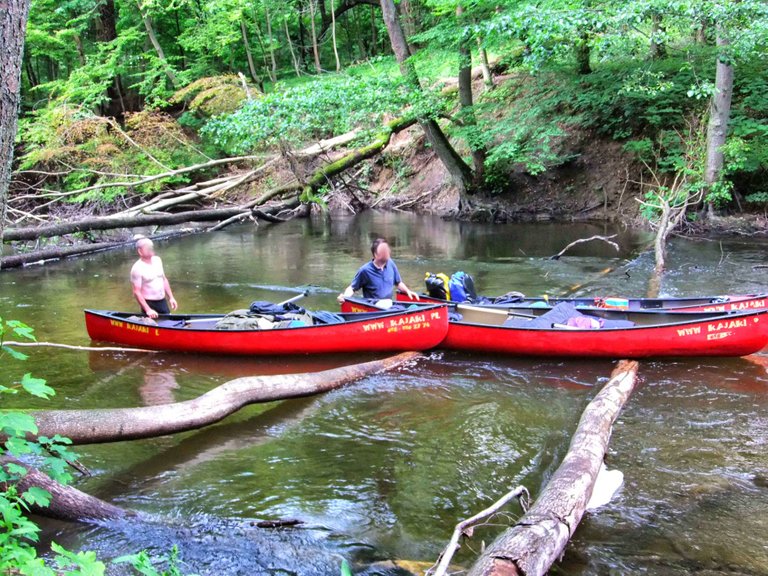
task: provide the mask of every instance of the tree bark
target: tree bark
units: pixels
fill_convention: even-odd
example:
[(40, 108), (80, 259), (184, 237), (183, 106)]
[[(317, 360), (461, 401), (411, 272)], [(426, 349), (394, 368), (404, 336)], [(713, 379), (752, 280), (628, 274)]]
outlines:
[(29, 0), (3, 0), (1, 4), (0, 17), (0, 237), (3, 233), (6, 217), (7, 194), (12, 176), (12, 165), (20, 101), (21, 71), (26, 27), (29, 11)]
[(514, 526), (503, 533), (487, 548), (468, 572), (468, 576), (538, 576), (546, 574), (550, 567), (562, 554), (568, 541), (581, 519), (591, 496), (595, 481), (602, 465), (614, 422), (634, 388), (638, 366), (637, 362), (620, 361), (610, 380), (584, 410), (568, 451), (559, 467), (534, 505)]
[(330, 178), (339, 174), (361, 162), (366, 159), (370, 158), (381, 152), (389, 143), (392, 135), (409, 127), (416, 123), (416, 119), (398, 119), (387, 124), (384, 130), (376, 137), (372, 143), (357, 149), (352, 152), (320, 169), (307, 181), (307, 185), (310, 189), (314, 190), (325, 184)]
[(153, 23), (150, 16), (142, 11), (140, 3), (137, 3), (138, 9), (149, 38), (160, 60), (164, 66), (166, 75), (174, 88), (179, 88), (179, 83), (166, 57), (163, 49), (156, 35)]
[(300, 66), (295, 54), (288, 26), (287, 20), (284, 20), (284, 27), (287, 41), (289, 49), (292, 59), (295, 71), (297, 77), (301, 76), (301, 71)]
[(336, 20), (333, 0), (331, 0), (331, 24), (332, 42), (335, 59), (336, 68), (336, 72), (340, 72), (341, 66), (337, 47), (336, 32)]
[[(435, 120), (420, 120), (421, 126), (434, 151), (445, 167), (462, 195), (469, 189), (472, 179), (472, 171), (451, 145)], [(383, 17), (389, 36), (391, 45), (400, 67), (401, 72), (409, 84), (416, 89), (421, 89), (420, 84), (414, 65), (409, 60), (411, 53), (399, 21), (395, 5), (393, 0), (380, 0)]]
[[(477, 123), (473, 107), (472, 78), (472, 62), (469, 44), (469, 37), (460, 39), (459, 46), (459, 63), (458, 82), (459, 100), (462, 111), (461, 115), (466, 127), (474, 129)], [(479, 187), (482, 182), (484, 174), (484, 165), (486, 157), (486, 151), (484, 146), (480, 146), (473, 142), (469, 142), (473, 161), (473, 168), (474, 188)], [(460, 26), (463, 16), (463, 6), (457, 5), (456, 16)]]
[(477, 38), (477, 42), (481, 65), (481, 69), (485, 86), (490, 89), (495, 87), (493, 76), (491, 71), (488, 57), (486, 49), (482, 46), (482, 42), (480, 38)]
[(652, 59), (658, 59), (663, 58), (666, 54), (666, 47), (663, 41), (660, 41), (658, 37), (664, 30), (662, 23), (662, 16), (658, 14), (653, 14), (652, 17), (651, 38), (650, 45), (650, 55)]
[(589, 34), (586, 32), (582, 32), (576, 45), (576, 53), (578, 73), (582, 75), (590, 74), (592, 71), (590, 62), (591, 50), (589, 43)]
[[(73, 221), (61, 222), (47, 226), (12, 229), (5, 230), (4, 241), (23, 241), (81, 232), (100, 230), (108, 230), (146, 226), (169, 225), (190, 222), (206, 222), (223, 220), (259, 205), (276, 196), (293, 192), (297, 192), (300, 188), (298, 184), (290, 184), (267, 192), (258, 198), (240, 206), (195, 210), (168, 214), (164, 213), (117, 216), (94, 217)], [(281, 210), (286, 208), (293, 207), (293, 201), (281, 206)], [(12, 257), (2, 258), (3, 268)]]
[(313, 373), (239, 378), (228, 382), (194, 399), (177, 403), (145, 407), (110, 409), (30, 411), (38, 427), (38, 435), (52, 437), (57, 434), (70, 438), (75, 445), (114, 442), (161, 436), (200, 428), (220, 421), (247, 405), (308, 396), (329, 391), (364, 377), (396, 368), (422, 355), (416, 352), (408, 352), (378, 360)]
[(240, 23), (241, 33), (246, 54), (249, 70), (251, 77), (256, 84), (261, 87), (263, 84), (257, 73), (248, 37), (244, 18), (240, 18)]
[(720, 178), (724, 162), (724, 155), (721, 147), (726, 143), (733, 89), (734, 75), (733, 66), (723, 60), (728, 56), (723, 53), (730, 43), (722, 34), (718, 34), (717, 45), (721, 52), (717, 61), (715, 87), (716, 91), (712, 98), (707, 136), (707, 156), (705, 174), (705, 181), (710, 186), (714, 185)]
[(315, 22), (315, 0), (309, 0), (310, 25), (312, 44), (316, 73), (320, 74), (322, 71), (319, 54), (319, 50)]
[(129, 511), (89, 495), (73, 487), (64, 485), (52, 479), (48, 475), (13, 458), (1, 457), (0, 462), (6, 461), (23, 467), (27, 470), (27, 474), (14, 484), (20, 494), (32, 487), (38, 487), (47, 491), (51, 496), (50, 505), (45, 507), (32, 506), (31, 511), (40, 515), (67, 521), (110, 520), (136, 516), (135, 512)]
[(269, 3), (265, 2), (264, 1), (265, 21), (266, 19), (268, 48), (270, 56), (271, 65), (270, 70), (270, 78), (273, 84), (276, 82), (276, 77), (277, 67), (275, 55), (274, 42), (272, 32), (271, 18), (267, 4)]

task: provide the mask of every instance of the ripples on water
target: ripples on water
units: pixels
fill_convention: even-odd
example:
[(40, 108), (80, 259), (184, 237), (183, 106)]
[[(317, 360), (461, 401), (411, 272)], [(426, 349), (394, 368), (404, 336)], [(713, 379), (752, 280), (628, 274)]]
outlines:
[[(562, 361), (435, 353), (409, 367), (365, 380), (320, 397), (251, 407), (206, 430), (151, 440), (81, 448), (80, 454), (96, 476), (78, 484), (84, 490), (149, 515), (150, 521), (89, 527), (46, 522), (46, 535), (74, 548), (91, 548), (108, 558), (146, 548), (161, 554), (179, 544), (183, 571), (204, 574), (337, 574), (341, 556), (352, 560), (356, 574), (396, 574), (384, 559), (434, 561), (457, 521), (471, 515), (520, 483), (537, 494), (560, 462), (585, 403), (613, 369), (610, 361)], [(624, 472), (625, 484), (612, 504), (586, 516), (557, 573), (566, 574), (768, 574), (768, 460), (763, 449), (768, 438), (766, 357), (756, 363), (741, 359), (642, 362), (640, 385), (615, 426), (607, 463)], [(623, 231), (620, 254), (603, 245), (581, 246), (559, 261), (544, 260), (574, 239), (613, 231), (597, 226), (483, 226), (398, 215), (366, 215), (328, 222), (301, 221), (257, 230), (239, 226), (224, 233), (183, 239), (158, 246), (184, 312), (229, 311), (257, 299), (285, 300), (310, 285), (309, 307), (335, 309), (335, 297), (365, 258), (371, 235), (389, 236), (405, 282), (419, 289), (425, 272), (467, 270), (487, 295), (517, 289), (527, 294), (644, 295), (652, 260), (635, 255), (644, 237)], [(349, 363), (349, 358), (228, 359), (165, 354), (146, 356), (33, 351), (27, 365), (2, 366), (9, 379), (28, 370), (49, 380), (59, 391), (57, 402), (64, 407), (136, 406), (192, 398), (227, 380), (246, 374), (320, 370)], [(20, 318), (35, 326), (40, 339), (86, 344), (81, 308), (133, 308), (125, 276), (134, 256), (127, 250), (0, 275), (0, 316)], [(764, 261), (764, 245), (750, 242), (674, 242), (662, 292), (671, 295), (747, 292), (764, 290), (764, 271), (751, 267)], [(298, 528), (266, 530), (252, 526), (255, 520), (296, 517), (306, 523)], [(465, 547), (456, 560), (469, 563), (474, 554)], [(477, 535), (474, 548), (502, 527)]]

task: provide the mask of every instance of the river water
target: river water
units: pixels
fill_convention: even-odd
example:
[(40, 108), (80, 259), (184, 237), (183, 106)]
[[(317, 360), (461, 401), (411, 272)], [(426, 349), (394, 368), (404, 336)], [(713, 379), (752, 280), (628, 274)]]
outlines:
[[(85, 526), (44, 521), (43, 547), (52, 539), (75, 550), (93, 549), (105, 560), (143, 549), (162, 556), (177, 544), (184, 574), (339, 574), (340, 559), (347, 558), (356, 574), (406, 574), (391, 561), (433, 563), (457, 522), (482, 509), (519, 483), (537, 495), (562, 458), (583, 408), (611, 372), (613, 361), (544, 360), (435, 352), (412, 365), (318, 397), (250, 407), (214, 427), (170, 437), (77, 449), (94, 476), (76, 482), (82, 490), (146, 514), (144, 521)], [(626, 482), (611, 504), (586, 515), (556, 572), (569, 575), (630, 574), (768, 574), (768, 391), (767, 358), (642, 361), (640, 384), (616, 424), (606, 464), (623, 472)], [(351, 217), (318, 218), (255, 228), (249, 225), (157, 244), (182, 312), (223, 312), (246, 307), (253, 300), (282, 300), (309, 286), (313, 292), (302, 304), (315, 309), (336, 309), (335, 297), (367, 258), (370, 239), (379, 235), (389, 238), (403, 278), (412, 288), (423, 289), (424, 272), (470, 272), (480, 292), (491, 295), (514, 289), (530, 295), (644, 296), (651, 267), (646, 234), (590, 224), (491, 225), (449, 222), (429, 217), (373, 212)], [(55, 401), (3, 398), (4, 406), (125, 407), (190, 399), (236, 376), (317, 370), (364, 360), (371, 357), (277, 358), (263, 359), (83, 352), (33, 348), (25, 364), (1, 358), (3, 378), (12, 381), (28, 370), (57, 389)], [(127, 249), (0, 274), (0, 316), (32, 324), (39, 340), (87, 345), (82, 308), (135, 309), (126, 276), (136, 254)], [(766, 288), (764, 264), (767, 243), (755, 240), (692, 241), (675, 239), (661, 292), (668, 295), (756, 292)], [(457, 565), (467, 565), (484, 541), (489, 542), (520, 510), (512, 504), (508, 517), (480, 530), (456, 557)], [(619, 252), (602, 243), (579, 245), (559, 261), (545, 259), (577, 238), (618, 232)], [(304, 522), (300, 527), (271, 530), (255, 527), (256, 521), (294, 517)]]

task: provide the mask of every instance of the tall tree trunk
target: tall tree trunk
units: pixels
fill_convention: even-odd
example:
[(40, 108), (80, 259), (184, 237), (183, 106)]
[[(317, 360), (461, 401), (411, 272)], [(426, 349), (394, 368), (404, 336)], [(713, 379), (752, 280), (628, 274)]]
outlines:
[[(459, 65), (458, 80), (459, 100), (462, 111), (462, 118), (466, 126), (474, 130), (477, 122), (473, 107), (472, 78), (472, 61), (468, 35), (459, 41)], [(474, 171), (474, 181), (476, 186), (482, 182), (484, 171), (484, 165), (486, 157), (486, 151), (484, 146), (477, 146), (470, 141), (470, 146), (472, 154)], [(456, 15), (459, 26), (462, 26), (463, 12), (463, 6), (457, 5)]]
[(665, 31), (662, 25), (662, 16), (658, 14), (653, 14), (652, 17), (651, 38), (650, 43), (650, 54), (652, 59), (656, 59), (663, 58), (666, 54), (666, 47), (664, 42), (660, 40), (659, 36)]
[(0, 238), (2, 235), (6, 218), (7, 196), (12, 174), (12, 165), (20, 102), (21, 72), (26, 27), (30, 5), (29, 0), (3, 0), (3, 9), (0, 13)]
[[(113, 0), (105, 0), (99, 4), (98, 11), (97, 40), (101, 43), (107, 43), (112, 42), (117, 39), (117, 31), (116, 27), (117, 17), (117, 11)], [(122, 83), (119, 75), (115, 75), (115, 81), (111, 85), (107, 87), (107, 94), (109, 101), (100, 107), (102, 115), (110, 117), (118, 117), (122, 115), (126, 112), (126, 106), (124, 98)]]
[[(466, 192), (472, 179), (472, 171), (451, 145), (435, 120), (420, 120), (421, 127), (436, 154), (448, 171), (462, 195)], [(408, 60), (411, 54), (399, 21), (395, 5), (393, 0), (380, 0), (383, 17), (389, 36), (391, 45), (399, 64), (401, 72), (408, 83), (416, 89), (420, 89), (420, 84), (414, 65)]]
[(252, 79), (257, 85), (262, 86), (262, 82), (256, 70), (248, 37), (244, 18), (241, 17), (240, 22), (241, 33), (246, 54), (250, 74)]
[(592, 71), (590, 63), (590, 59), (591, 51), (589, 43), (589, 34), (583, 31), (576, 45), (576, 55), (578, 72), (583, 75), (590, 74)]
[(717, 61), (715, 86), (716, 91), (712, 98), (707, 136), (707, 154), (705, 174), (705, 181), (710, 187), (720, 179), (724, 161), (722, 148), (726, 141), (731, 105), (734, 77), (733, 67), (723, 60), (728, 56), (723, 53), (729, 44), (728, 40), (718, 32), (717, 45), (720, 50), (720, 54)]
[(371, 55), (375, 55), (378, 51), (378, 44), (377, 25), (377, 20), (374, 6), (371, 6), (370, 12), (371, 20), (371, 27), (372, 31), (371, 33), (372, 51)]
[(270, 79), (274, 84), (276, 81), (276, 75), (277, 67), (275, 55), (274, 42), (272, 32), (271, 18), (267, 4), (265, 1), (264, 7), (267, 30), (267, 38), (271, 64), (270, 71)]
[(32, 59), (25, 53), (24, 60), (24, 65), (27, 76), (31, 88), (33, 88), (39, 84), (38, 78), (34, 67), (32, 63)]
[(307, 46), (305, 36), (306, 36), (306, 32), (303, 15), (303, 2), (299, 0), (298, 4), (299, 12), (298, 22), (299, 24), (299, 44), (298, 42), (299, 57), (302, 69), (306, 70), (308, 69), (307, 62)]
[(338, 52), (337, 46), (336, 35), (336, 22), (335, 15), (334, 2), (335, 1), (331, 0), (330, 13), (331, 11), (331, 28), (333, 49), (335, 58), (336, 67), (336, 71), (340, 73), (341, 67)]
[[(415, 35), (417, 31), (413, 5), (411, 0), (401, 0), (400, 5), (400, 11), (402, 15), (402, 25), (406, 39), (407, 39)], [(414, 46), (409, 43), (409, 47), (413, 52)]]
[(287, 21), (288, 20), (283, 21), (287, 41), (292, 60), (297, 77), (301, 75), (301, 69), (294, 50)]
[(481, 68), (485, 86), (491, 89), (495, 86), (493, 76), (490, 67), (486, 49), (483, 47), (481, 39), (478, 36), (477, 40), (478, 50), (481, 63)]
[[(277, 80), (272, 74), (270, 66), (267, 60), (267, 50), (264, 43), (256, 15), (254, 9), (254, 30), (256, 34), (257, 39), (261, 51), (264, 67), (273, 83)], [(264, 90), (263, 81), (261, 85), (260, 83), (260, 88), (263, 93)]]
[(319, 50), (315, 22), (315, 0), (309, 0), (309, 5), (312, 46), (316, 73), (320, 74), (322, 71), (319, 54)]
[(166, 75), (174, 88), (178, 88), (179, 83), (166, 57), (163, 49), (160, 44), (154, 29), (154, 26), (150, 16), (142, 11), (140, 3), (137, 3), (141, 17), (150, 40), (156, 52), (158, 57), (164, 66)]

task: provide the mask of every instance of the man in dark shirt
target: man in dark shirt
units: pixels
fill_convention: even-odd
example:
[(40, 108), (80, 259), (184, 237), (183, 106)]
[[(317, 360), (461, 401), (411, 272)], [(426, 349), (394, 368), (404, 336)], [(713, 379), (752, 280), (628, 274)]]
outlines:
[(395, 262), (391, 258), (390, 247), (385, 239), (377, 238), (371, 245), (372, 260), (363, 265), (357, 272), (352, 282), (338, 297), (338, 301), (342, 302), (353, 295), (356, 290), (362, 289), (364, 298), (380, 300), (392, 298), (393, 286), (397, 287), (399, 291), (403, 292), (413, 299), (419, 300), (418, 295), (410, 291), (401, 278)]

